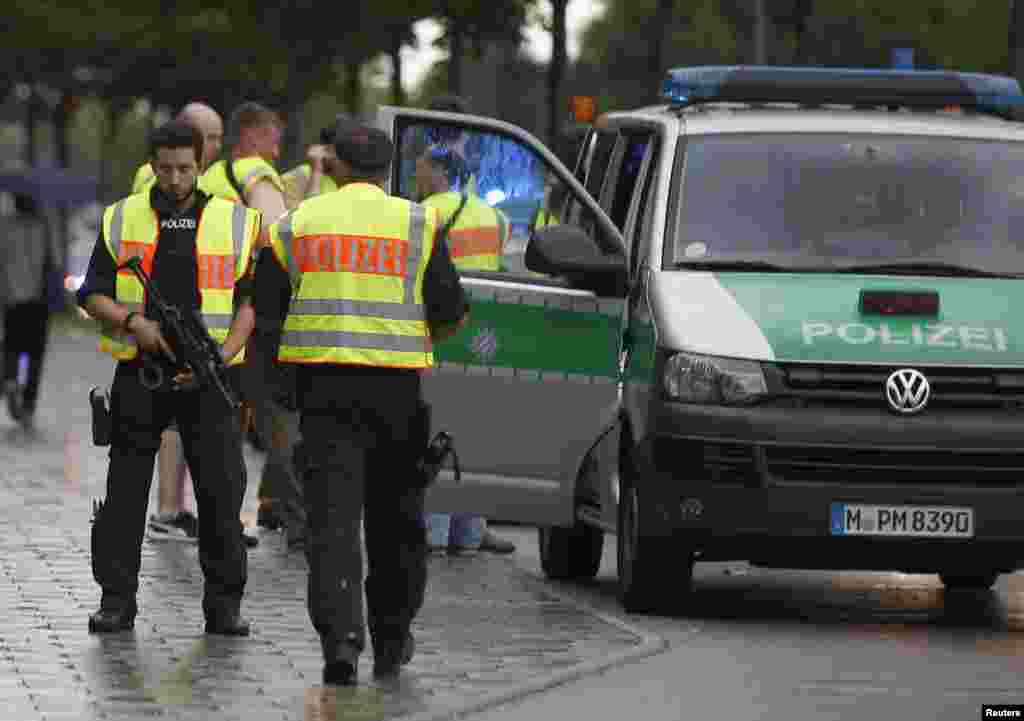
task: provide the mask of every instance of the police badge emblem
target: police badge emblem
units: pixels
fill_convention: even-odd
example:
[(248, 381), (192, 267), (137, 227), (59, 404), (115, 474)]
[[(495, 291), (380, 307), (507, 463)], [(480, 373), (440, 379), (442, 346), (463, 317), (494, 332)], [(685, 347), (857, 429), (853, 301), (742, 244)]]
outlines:
[(498, 343), (496, 334), (493, 328), (489, 327), (484, 327), (474, 335), (470, 342), (470, 349), (473, 354), (483, 362), (490, 362), (496, 355), (498, 348)]

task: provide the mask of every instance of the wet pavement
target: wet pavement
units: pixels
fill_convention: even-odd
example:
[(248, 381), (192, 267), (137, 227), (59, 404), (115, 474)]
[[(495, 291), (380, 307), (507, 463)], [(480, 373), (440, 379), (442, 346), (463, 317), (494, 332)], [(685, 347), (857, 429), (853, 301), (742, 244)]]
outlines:
[[(262, 533), (260, 545), (249, 552), (249, 582), (242, 612), (253, 622), (253, 635), (243, 640), (202, 634), (201, 577), (195, 544), (145, 542), (135, 632), (101, 636), (87, 634), (86, 617), (98, 605), (99, 593), (90, 573), (89, 520), (92, 499), (103, 497), (107, 450), (91, 446), (87, 394), (90, 387), (109, 383), (113, 363), (98, 354), (91, 334), (65, 329), (52, 340), (35, 433), (24, 432), (0, 413), (0, 608), (7, 610), (0, 618), (0, 719), (26, 721), (45, 719), (385, 719), (454, 711), (465, 705), (640, 646), (646, 639), (632, 628), (566, 599), (518, 568), (514, 559), (485, 555), (431, 558), (427, 601), (414, 629), (418, 644), (416, 656), (400, 680), (386, 685), (370, 679), (371, 652), (363, 655), (358, 689), (322, 689), (319, 645), (305, 610), (306, 563), (301, 554), (287, 551), (282, 534)], [(254, 520), (256, 486), (263, 457), (247, 449), (249, 487), (244, 518)]]

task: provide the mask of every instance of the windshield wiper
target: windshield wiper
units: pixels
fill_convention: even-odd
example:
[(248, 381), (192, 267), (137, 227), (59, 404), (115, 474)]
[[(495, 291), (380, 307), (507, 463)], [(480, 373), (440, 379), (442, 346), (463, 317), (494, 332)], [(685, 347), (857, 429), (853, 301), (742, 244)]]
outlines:
[(683, 269), (719, 271), (799, 272), (804, 269), (796, 267), (782, 265), (768, 261), (754, 260), (697, 260), (693, 261), (678, 261), (672, 266), (676, 269)]
[(998, 273), (969, 266), (940, 262), (912, 262), (894, 263), (864, 264), (833, 267), (833, 272), (844, 273), (891, 273), (912, 275), (917, 274), (957, 277), (1002, 278), (1017, 278), (1020, 274), (1008, 273)]

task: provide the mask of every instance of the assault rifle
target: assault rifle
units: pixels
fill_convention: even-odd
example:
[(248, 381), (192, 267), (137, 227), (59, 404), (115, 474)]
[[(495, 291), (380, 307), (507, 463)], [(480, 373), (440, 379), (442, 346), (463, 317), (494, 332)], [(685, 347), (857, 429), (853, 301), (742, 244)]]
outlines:
[(156, 358), (149, 354), (143, 354), (143, 363), (139, 373), (140, 383), (149, 390), (155, 390), (166, 384), (168, 372), (191, 371), (200, 385), (209, 384), (215, 388), (232, 410), (238, 411), (240, 403), (229, 388), (225, 363), (219, 345), (209, 334), (198, 310), (187, 312), (166, 302), (144, 270), (139, 257), (134, 257), (119, 266), (118, 270), (126, 268), (133, 272), (142, 284), (146, 296), (156, 311), (162, 334), (175, 353), (178, 366), (173, 367), (168, 359)]

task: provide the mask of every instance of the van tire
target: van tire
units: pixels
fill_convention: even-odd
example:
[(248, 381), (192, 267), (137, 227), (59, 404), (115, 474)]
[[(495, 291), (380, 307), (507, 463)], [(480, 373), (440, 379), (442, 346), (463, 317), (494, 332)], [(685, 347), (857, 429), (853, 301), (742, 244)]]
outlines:
[(541, 566), (547, 578), (554, 580), (590, 580), (596, 576), (600, 567), (604, 542), (604, 533), (600, 530), (578, 521), (572, 527), (538, 527), (538, 543), (540, 554)]
[(969, 574), (949, 573), (940, 573), (940, 579), (947, 590), (986, 590), (991, 588), (995, 583), (999, 574), (993, 571)]
[(655, 536), (646, 531), (652, 509), (646, 504), (638, 486), (633, 482), (626, 454), (620, 474), (622, 484), (618, 512), (617, 539), (617, 556), (620, 602), (627, 613), (673, 615), (684, 610), (691, 594), (696, 551), (682, 534)]

